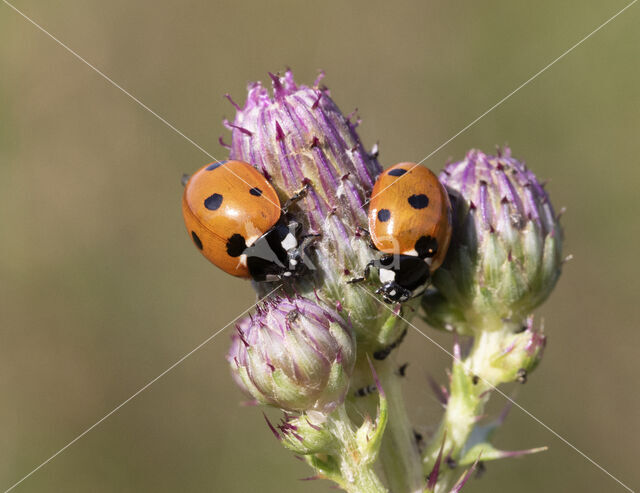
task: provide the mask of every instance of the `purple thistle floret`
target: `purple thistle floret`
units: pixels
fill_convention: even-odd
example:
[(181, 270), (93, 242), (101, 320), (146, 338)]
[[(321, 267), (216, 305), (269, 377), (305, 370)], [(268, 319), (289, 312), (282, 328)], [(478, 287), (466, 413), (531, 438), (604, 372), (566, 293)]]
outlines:
[(312, 411), (329, 412), (343, 401), (355, 360), (355, 342), (350, 328), (337, 313), (302, 297), (274, 298), (262, 303), (255, 314), (244, 319), (239, 323), (227, 358), (241, 388), (260, 402), (290, 411)]
[(431, 492), (435, 491), (436, 484), (439, 478), (440, 470), (446, 438), (446, 433), (445, 431), (441, 444), (435, 463), (427, 478), (427, 485), (426, 487), (427, 491)]
[(458, 481), (453, 487), (450, 491), (450, 493), (459, 493), (465, 485), (468, 482), (479, 463), (480, 457), (472, 464), (472, 465), (461, 477)]
[(427, 294), (423, 299), (428, 321), (436, 327), (454, 329), (461, 333), (473, 333), (475, 327), (499, 327), (505, 319), (517, 326), (550, 294), (561, 272), (562, 229), (546, 191), (533, 173), (522, 163), (512, 157), (510, 149), (506, 148), (496, 156), (489, 156), (477, 150), (470, 151), (463, 161), (448, 164), (440, 175), (440, 179), (452, 196), (454, 211), (454, 233), (446, 262), (434, 275), (434, 285), (438, 291)]
[(259, 81), (249, 85), (247, 100), (243, 108), (237, 111), (234, 121), (228, 125), (232, 132), (230, 158), (247, 161), (263, 172), (283, 195), (283, 199), (293, 196), (306, 184), (311, 185), (307, 196), (301, 204), (302, 213), (298, 216), (308, 233), (321, 235), (316, 244), (318, 258), (316, 262), (318, 285), (329, 283), (339, 285), (342, 281), (344, 269), (353, 269), (365, 264), (369, 259), (362, 240), (353, 245), (357, 229), (367, 225), (365, 201), (381, 169), (375, 158), (365, 151), (355, 130), (356, 125), (345, 118), (331, 98), (328, 89), (319, 85), (320, 79), (311, 87), (295, 84), (291, 71), (287, 71), (283, 77), (270, 74), (273, 86), (273, 97)]
[[(226, 358), (232, 369), (236, 365), (235, 360), (244, 343), (239, 334), (245, 334), (248, 330), (253, 320), (252, 316), (248, 316), (239, 320), (236, 325), (236, 330), (231, 337), (231, 343), (227, 353)], [(244, 395), (254, 400), (251, 390), (246, 386), (238, 371), (231, 371), (232, 378)]]
[[(250, 84), (245, 106), (237, 111), (234, 121), (228, 125), (232, 132), (230, 159), (241, 159), (251, 163), (271, 179), (273, 183), (289, 196), (300, 190), (306, 180), (311, 180), (313, 187), (306, 202), (311, 230), (320, 231), (324, 229), (324, 223), (330, 215), (341, 238), (336, 239), (348, 244), (353, 234), (349, 225), (366, 225), (366, 211), (363, 207), (366, 197), (381, 169), (375, 157), (365, 151), (355, 130), (356, 125), (345, 118), (331, 98), (328, 89), (319, 85), (320, 79), (311, 87), (296, 84), (290, 70), (282, 77), (270, 74), (273, 84), (273, 97), (260, 82)], [(341, 225), (342, 221), (348, 222), (349, 226)]]
[(471, 211), (475, 210), (478, 241), (482, 242), (485, 236), (493, 231), (508, 235), (511, 229), (523, 229), (527, 221), (532, 221), (540, 230), (541, 236), (554, 235), (559, 228), (553, 208), (548, 195), (534, 174), (522, 163), (511, 157), (511, 150), (507, 147), (497, 156), (488, 156), (480, 151), (473, 150), (468, 153), (465, 160), (447, 165), (440, 176), (441, 182), (447, 187), (459, 193), (463, 200), (468, 201)]

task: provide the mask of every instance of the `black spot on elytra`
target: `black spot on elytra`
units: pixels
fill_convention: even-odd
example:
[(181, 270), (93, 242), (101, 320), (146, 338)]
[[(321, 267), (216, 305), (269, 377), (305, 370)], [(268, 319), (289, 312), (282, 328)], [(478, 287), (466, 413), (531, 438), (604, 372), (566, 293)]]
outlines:
[(388, 172), (388, 175), (398, 177), (403, 175), (408, 172), (406, 171), (408, 170), (401, 168), (396, 168), (398, 169), (394, 169)]
[(423, 194), (416, 194), (418, 195), (413, 195), (408, 198), (408, 201), (411, 206), (416, 209), (422, 209), (427, 207), (429, 203), (429, 200), (427, 196)]
[(206, 167), (207, 172), (208, 171), (211, 171), (216, 169), (221, 166), (225, 164), (228, 161), (222, 161), (218, 162), (212, 163)]
[(204, 204), (207, 209), (214, 211), (218, 209), (222, 203), (223, 199), (223, 196), (219, 194), (215, 193), (205, 199)]
[(197, 247), (197, 248), (201, 250), (203, 249), (203, 245), (202, 242), (198, 236), (193, 230), (191, 233), (191, 234), (193, 241)]
[(253, 187), (255, 188), (251, 188), (249, 192), (250, 192), (251, 195), (258, 196), (258, 197), (262, 195), (262, 190), (257, 187)]
[(227, 241), (226, 247), (228, 255), (232, 257), (237, 257), (241, 255), (245, 251), (246, 245), (244, 237), (237, 233), (231, 236)]
[(438, 245), (437, 240), (431, 236), (422, 236), (415, 242), (415, 249), (417, 253), (420, 258), (426, 258), (433, 257), (437, 253)]
[(377, 217), (379, 221), (384, 222), (388, 221), (390, 218), (391, 214), (389, 210), (387, 209), (380, 209), (378, 212)]

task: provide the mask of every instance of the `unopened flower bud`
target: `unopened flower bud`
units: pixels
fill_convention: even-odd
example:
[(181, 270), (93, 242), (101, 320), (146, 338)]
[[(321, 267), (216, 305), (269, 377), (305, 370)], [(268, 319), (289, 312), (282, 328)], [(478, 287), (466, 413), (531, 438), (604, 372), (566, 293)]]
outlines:
[[(310, 298), (316, 294), (329, 304), (343, 308), (349, 315), (363, 352), (373, 352), (395, 341), (405, 328), (401, 322), (396, 329), (383, 332), (382, 327), (389, 318), (388, 310), (359, 286), (347, 284), (348, 280), (361, 275), (365, 267), (378, 253), (369, 246), (368, 237), (360, 232), (367, 227), (367, 198), (381, 169), (376, 159), (377, 152), (366, 152), (356, 132), (357, 123), (344, 116), (331, 98), (328, 89), (320, 85), (320, 79), (311, 87), (296, 84), (291, 72), (287, 71), (283, 77), (272, 75), (273, 95), (260, 83), (250, 84), (244, 107), (237, 105), (234, 121), (226, 124), (232, 130), (230, 158), (249, 162), (264, 174), (281, 194), (283, 202), (308, 185), (306, 195), (291, 212), (308, 235), (317, 235), (313, 248), (311, 272), (296, 280), (296, 291)], [(272, 288), (263, 284), (255, 287), (262, 295)]]
[(343, 402), (355, 361), (355, 344), (351, 330), (339, 314), (303, 297), (275, 298), (262, 303), (255, 314), (241, 322), (237, 327), (240, 343), (233, 343), (228, 357), (233, 371), (239, 376), (244, 388), (259, 402), (290, 411), (318, 411), (327, 413)]
[(488, 156), (479, 151), (470, 151), (464, 160), (447, 165), (439, 178), (452, 196), (454, 212), (454, 234), (445, 264), (434, 274), (433, 283), (437, 289), (424, 296), (423, 300), (427, 321), (439, 328), (454, 328), (461, 333), (473, 333), (475, 328), (490, 330), (500, 327), (506, 321), (521, 323), (551, 292), (561, 272), (562, 229), (546, 192), (534, 174), (522, 163), (511, 157), (509, 148), (496, 156)]
[(241, 391), (243, 395), (250, 399), (255, 403), (253, 393), (247, 385), (236, 368), (235, 359), (244, 343), (238, 334), (242, 333), (242, 334), (246, 333), (252, 322), (252, 317), (246, 317), (241, 319), (240, 319), (236, 325), (236, 331), (232, 333), (230, 346), (227, 352), (226, 359), (230, 366), (232, 379)]
[(532, 315), (526, 319), (523, 325), (515, 330), (508, 330), (488, 332), (479, 335), (469, 362), (470, 369), (474, 374), (479, 375), (493, 386), (514, 381), (525, 384), (529, 375), (535, 368), (541, 360), (546, 342), (546, 338), (541, 328), (534, 328)]
[(295, 453), (303, 455), (322, 453), (332, 453), (340, 446), (334, 435), (327, 429), (326, 422), (321, 419), (316, 423), (314, 423), (314, 416), (304, 415), (295, 416), (286, 414), (276, 428), (284, 446)]

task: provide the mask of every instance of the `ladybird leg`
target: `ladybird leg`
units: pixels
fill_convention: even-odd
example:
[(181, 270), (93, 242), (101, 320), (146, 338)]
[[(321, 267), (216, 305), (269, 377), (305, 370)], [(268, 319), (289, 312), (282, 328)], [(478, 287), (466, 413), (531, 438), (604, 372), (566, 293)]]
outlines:
[(184, 173), (181, 178), (181, 183), (183, 187), (185, 187), (191, 176), (191, 175)]
[(308, 270), (315, 270), (315, 266), (307, 252), (307, 251), (318, 239), (322, 235), (318, 234), (308, 234), (301, 237), (301, 241), (299, 249), (298, 249), (301, 260)]
[(381, 265), (388, 269), (398, 269), (399, 267), (400, 259), (401, 255), (397, 254), (389, 253), (390, 254), (385, 254), (381, 257), (380, 257), (379, 261)]
[(301, 236), (300, 240), (301, 238), (300, 250), (303, 251), (314, 243), (319, 240), (319, 239), (322, 235), (318, 233), (314, 233), (312, 234), (308, 234)]
[(305, 183), (303, 187), (286, 201), (282, 208), (282, 212), (286, 214), (289, 208), (294, 204), (306, 196), (308, 192), (311, 187), (310, 183)]
[(375, 291), (376, 294), (381, 294), (383, 299), (387, 303), (400, 303), (404, 302), (408, 300), (412, 297), (412, 293), (408, 290), (396, 282), (392, 281), (384, 284)]
[(370, 272), (371, 267), (376, 264), (376, 260), (371, 260), (365, 267), (364, 271), (363, 276), (350, 279), (347, 283), (348, 284), (353, 284), (362, 282), (368, 280), (368, 279)]
[(310, 243), (317, 241), (322, 235), (321, 233), (308, 233), (306, 234), (301, 236), (300, 238), (302, 241), (309, 240)]
[(298, 236), (298, 233), (301, 228), (301, 224), (294, 220), (290, 220), (287, 224), (290, 233), (296, 237)]
[(354, 284), (366, 281), (366, 276), (363, 276), (359, 277), (353, 278), (347, 281), (347, 284)]
[(373, 250), (377, 250), (377, 249), (371, 237), (371, 235), (370, 231), (366, 229), (359, 226), (358, 226), (355, 231), (355, 236), (358, 237), (363, 237), (367, 239), (368, 241), (369, 247), (373, 249)]

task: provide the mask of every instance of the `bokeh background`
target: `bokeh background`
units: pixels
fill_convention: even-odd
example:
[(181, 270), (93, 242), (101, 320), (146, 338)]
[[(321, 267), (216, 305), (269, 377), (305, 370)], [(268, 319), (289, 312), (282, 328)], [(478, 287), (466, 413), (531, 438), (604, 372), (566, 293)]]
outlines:
[[(0, 3), (0, 465), (0, 489), (7, 488), (254, 302), (249, 283), (223, 275), (197, 254), (182, 226), (180, 176), (208, 162), (207, 157), (5, 5)], [(362, 139), (369, 146), (380, 140), (381, 161), (419, 160), (625, 5), (622, 0), (454, 1), (251, 1), (15, 0), (15, 5), (217, 157), (227, 155), (216, 139), (226, 134), (220, 120), (234, 115), (224, 92), (243, 102), (246, 83), (291, 66), (300, 82), (312, 83), (319, 68), (327, 70), (326, 83), (345, 114), (359, 107)], [(543, 364), (517, 395), (518, 402), (633, 488), (640, 486), (638, 371), (640, 292), (638, 197), (640, 113), (640, 5), (634, 6), (426, 162), (434, 170), (473, 147), (489, 151), (506, 142), (547, 184), (557, 209), (565, 206), (566, 254), (573, 254), (551, 299), (539, 310), (550, 340)], [(224, 361), (229, 335), (221, 334), (16, 488), (15, 492), (329, 492), (328, 482), (300, 482), (310, 471), (276, 443), (257, 409), (242, 407)], [(515, 448), (549, 445), (549, 451), (527, 458), (488, 464), (486, 476), (469, 484), (469, 492), (583, 492), (624, 491), (620, 486), (520, 411), (514, 410), (497, 437), (498, 445)], [(426, 383), (427, 373), (443, 381), (450, 359), (418, 334), (411, 334), (398, 357), (412, 363), (405, 386), (417, 429), (426, 434), (436, 425), (441, 412)], [(450, 347), (449, 335), (428, 333)], [(505, 403), (495, 396), (495, 411)]]

